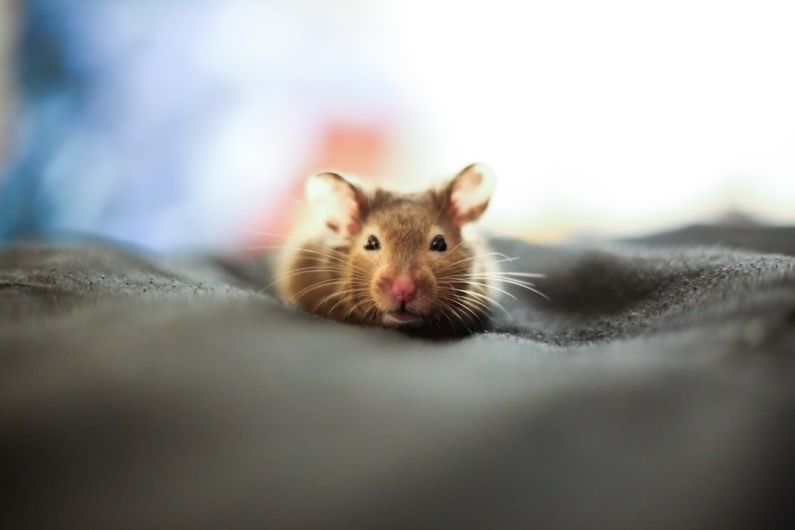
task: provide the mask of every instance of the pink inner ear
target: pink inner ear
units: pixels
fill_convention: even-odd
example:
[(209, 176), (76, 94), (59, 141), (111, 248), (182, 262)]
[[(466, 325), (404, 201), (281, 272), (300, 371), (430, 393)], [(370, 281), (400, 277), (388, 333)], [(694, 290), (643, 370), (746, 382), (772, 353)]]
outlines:
[[(359, 218), (359, 207), (355, 200), (352, 198), (350, 204), (347, 210), (346, 222), (342, 225), (345, 235), (351, 235), (359, 231), (360, 225), (358, 220)], [(351, 197), (353, 197), (352, 192)]]
[(451, 215), (454, 223), (459, 228), (468, 222), (475, 220), (479, 216), (488, 200), (488, 197), (484, 200), (476, 191), (471, 189), (457, 190), (451, 194)]
[(451, 216), (454, 223), (459, 228), (467, 222), (466, 215), (467, 207), (465, 199), (462, 199), (462, 194), (459, 192), (454, 192), (451, 196)]
[(452, 181), (449, 186), (450, 208), (450, 216), (458, 227), (479, 218), (488, 204), (493, 188), (494, 179), (490, 169), (480, 164), (473, 164), (461, 171)]
[(360, 208), (356, 198), (356, 194), (351, 184), (338, 175), (331, 173), (323, 173), (315, 176), (308, 189), (308, 195), (315, 213), (323, 219), (328, 228), (345, 236), (352, 235), (360, 229)]

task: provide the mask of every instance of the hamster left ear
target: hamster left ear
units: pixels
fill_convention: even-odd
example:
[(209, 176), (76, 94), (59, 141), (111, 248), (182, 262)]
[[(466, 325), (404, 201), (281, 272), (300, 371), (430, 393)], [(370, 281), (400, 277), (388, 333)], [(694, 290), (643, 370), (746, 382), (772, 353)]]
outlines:
[(496, 184), (496, 177), (490, 168), (482, 164), (473, 164), (465, 168), (448, 183), (445, 188), (445, 196), (448, 214), (456, 225), (460, 227), (467, 223), (477, 220), (487, 208)]
[(359, 231), (361, 227), (361, 219), (366, 207), (366, 196), (363, 189), (349, 180), (336, 173), (330, 172), (323, 172), (310, 177), (306, 187), (306, 196), (315, 214), (321, 218), (329, 229), (345, 237), (351, 236)]

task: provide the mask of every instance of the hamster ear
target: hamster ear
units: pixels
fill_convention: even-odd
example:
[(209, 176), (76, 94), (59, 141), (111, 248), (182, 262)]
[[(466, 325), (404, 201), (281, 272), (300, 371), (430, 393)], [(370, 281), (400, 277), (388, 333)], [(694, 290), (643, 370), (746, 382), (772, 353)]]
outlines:
[(325, 225), (333, 231), (347, 237), (358, 232), (361, 227), (361, 220), (366, 202), (365, 192), (358, 186), (336, 173), (330, 172), (322, 172), (309, 178), (306, 188), (306, 196), (314, 212), (324, 221)]
[(455, 224), (460, 227), (467, 223), (477, 220), (486, 209), (496, 184), (496, 179), (491, 169), (482, 164), (473, 164), (465, 168), (445, 186), (445, 196), (448, 214)]

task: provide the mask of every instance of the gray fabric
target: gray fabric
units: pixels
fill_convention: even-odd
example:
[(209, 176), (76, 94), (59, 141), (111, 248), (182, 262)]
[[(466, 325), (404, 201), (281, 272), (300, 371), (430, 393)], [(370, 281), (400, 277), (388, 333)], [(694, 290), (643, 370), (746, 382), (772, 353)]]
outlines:
[(759, 229), (751, 244), (742, 244), (741, 229), (710, 228), (695, 237), (688, 231), (629, 242), (546, 248), (508, 240), (494, 242), (500, 252), (521, 258), (511, 268), (548, 274), (539, 284), (551, 302), (515, 289), (489, 331), (460, 340), (433, 341), (324, 321), (283, 306), (268, 291), (257, 263), (203, 260), (177, 263), (149, 259), (106, 246), (21, 247), (0, 252), (0, 451), (3, 473), (2, 528), (226, 529), (239, 528), (768, 528), (792, 521), (791, 486), (795, 473), (793, 357), (795, 350), (795, 229)]

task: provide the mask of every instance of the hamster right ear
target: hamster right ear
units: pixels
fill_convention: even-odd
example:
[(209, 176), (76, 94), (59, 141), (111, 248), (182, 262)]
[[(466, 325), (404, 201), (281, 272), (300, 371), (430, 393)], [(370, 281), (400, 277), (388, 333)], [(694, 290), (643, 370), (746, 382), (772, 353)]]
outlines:
[(495, 187), (496, 179), (491, 169), (482, 164), (472, 164), (464, 169), (445, 185), (444, 194), (447, 213), (456, 225), (460, 227), (467, 223), (477, 220), (486, 210)]
[(315, 214), (320, 217), (328, 228), (345, 237), (355, 234), (360, 230), (362, 217), (366, 203), (366, 195), (361, 188), (340, 175), (332, 172), (322, 172), (309, 178), (306, 188), (306, 196)]

